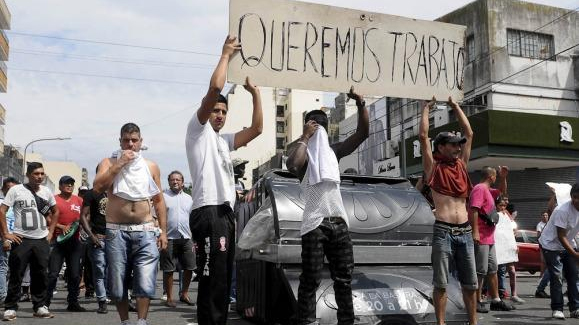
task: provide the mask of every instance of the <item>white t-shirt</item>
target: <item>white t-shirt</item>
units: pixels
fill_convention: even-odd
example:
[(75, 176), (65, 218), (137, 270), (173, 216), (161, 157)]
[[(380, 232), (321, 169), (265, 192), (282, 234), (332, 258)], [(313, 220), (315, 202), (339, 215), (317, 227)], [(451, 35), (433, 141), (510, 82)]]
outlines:
[(542, 232), (547, 223), (546, 223), (542, 221), (538, 223), (536, 227), (536, 231), (538, 232)]
[(566, 236), (573, 247), (577, 246), (574, 240), (579, 231), (579, 211), (572, 205), (572, 201), (567, 201), (567, 202), (557, 207), (553, 212), (550, 219), (544, 228), (539, 239), (542, 248), (552, 251), (563, 251), (565, 249), (560, 242), (557, 235), (557, 227), (567, 229), (568, 231)]
[(196, 111), (188, 124), (186, 139), (186, 149), (190, 171), (192, 179), (192, 189), (191, 194), (193, 201), (193, 209), (209, 205), (221, 205), (228, 201), (233, 210), (236, 198), (233, 167), (230, 156), (230, 151), (234, 151), (234, 140), (235, 134), (227, 134), (221, 135), (213, 130), (213, 129), (208, 121), (204, 125), (200, 123)]
[[(14, 229), (13, 233), (20, 235), (25, 238), (36, 239), (45, 238), (49, 233), (45, 217), (38, 211), (35, 199), (32, 193), (24, 185), (20, 184), (12, 187), (8, 192), (2, 204), (13, 208), (14, 214)], [(51, 207), (57, 204), (52, 193), (47, 187), (40, 185), (40, 190), (35, 194), (47, 201)]]
[(343, 202), (339, 184), (332, 181), (325, 181), (312, 185), (309, 184), (307, 173), (302, 182), (302, 193), (305, 204), (300, 232), (301, 237), (302, 236), (315, 229), (322, 223), (324, 217), (341, 217), (349, 227), (349, 220)]
[(494, 234), (497, 264), (505, 264), (519, 261), (518, 260), (517, 247), (514, 232), (517, 226), (515, 222), (511, 220), (507, 214), (503, 212), (498, 212), (499, 216), (499, 220), (496, 225)]

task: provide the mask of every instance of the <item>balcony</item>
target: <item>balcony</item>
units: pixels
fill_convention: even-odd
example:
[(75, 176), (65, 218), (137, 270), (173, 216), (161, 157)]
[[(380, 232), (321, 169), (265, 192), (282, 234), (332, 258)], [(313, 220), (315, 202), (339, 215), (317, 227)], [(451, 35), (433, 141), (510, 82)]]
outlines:
[(5, 125), (6, 119), (5, 121), (6, 111), (2, 104), (0, 104), (0, 126)]
[(0, 30), (0, 61), (8, 61), (9, 55), (9, 40), (6, 34), (3, 30)]
[(1, 92), (5, 93), (7, 90), (7, 85), (8, 87), (7, 81), (8, 83), (7, 74), (7, 68), (6, 64), (2, 61), (0, 61), (0, 92)]
[(6, 4), (5, 0), (0, 0), (0, 29), (7, 30), (11, 29), (10, 28), (11, 22), (11, 14)]

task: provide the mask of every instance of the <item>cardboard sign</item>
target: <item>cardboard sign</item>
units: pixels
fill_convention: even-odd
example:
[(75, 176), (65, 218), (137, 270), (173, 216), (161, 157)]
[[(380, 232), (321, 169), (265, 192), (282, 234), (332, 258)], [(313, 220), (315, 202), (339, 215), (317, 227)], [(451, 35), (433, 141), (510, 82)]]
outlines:
[(463, 69), (465, 64), (464, 40), (466, 27), (444, 23), (412, 19), (389, 15), (288, 0), (230, 0), (230, 35), (237, 36), (242, 45), (242, 50), (230, 60), (228, 82), (243, 84), (247, 75), (256, 85), (335, 92), (347, 92), (352, 84), (360, 94), (421, 99), (429, 99), (434, 95), (440, 100), (446, 100), (450, 94), (457, 100), (462, 100)]

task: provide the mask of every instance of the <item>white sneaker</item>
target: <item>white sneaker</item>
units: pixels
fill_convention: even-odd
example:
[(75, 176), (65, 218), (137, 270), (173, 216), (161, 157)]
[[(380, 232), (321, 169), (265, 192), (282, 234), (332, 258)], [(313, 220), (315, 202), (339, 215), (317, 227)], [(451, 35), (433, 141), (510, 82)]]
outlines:
[(54, 318), (54, 315), (49, 311), (48, 307), (44, 306), (40, 307), (39, 307), (35, 313), (33, 315), (34, 317), (41, 318)]
[(167, 301), (167, 295), (165, 294), (163, 294), (161, 298), (161, 301)]
[(512, 299), (510, 300), (517, 304), (522, 304), (526, 302), (526, 301), (517, 296), (513, 296), (509, 299)]
[(559, 310), (554, 310), (552, 313), (552, 318), (559, 319), (565, 319), (565, 316), (563, 312)]
[(11, 310), (7, 309), (9, 310), (5, 310), (3, 317), (3, 320), (6, 321), (11, 321), (16, 319), (17, 318), (15, 310)]

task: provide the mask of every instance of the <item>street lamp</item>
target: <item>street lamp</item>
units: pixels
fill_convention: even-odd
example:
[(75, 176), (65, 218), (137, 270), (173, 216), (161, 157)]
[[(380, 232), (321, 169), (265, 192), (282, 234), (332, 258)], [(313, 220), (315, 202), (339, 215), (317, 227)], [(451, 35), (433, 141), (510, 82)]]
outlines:
[(23, 174), (25, 177), (26, 173), (26, 162), (27, 148), (32, 144), (37, 142), (46, 141), (66, 140), (70, 140), (72, 138), (68, 137), (55, 137), (51, 138), (43, 138), (34, 140), (30, 142), (25, 146), (23, 160)]

